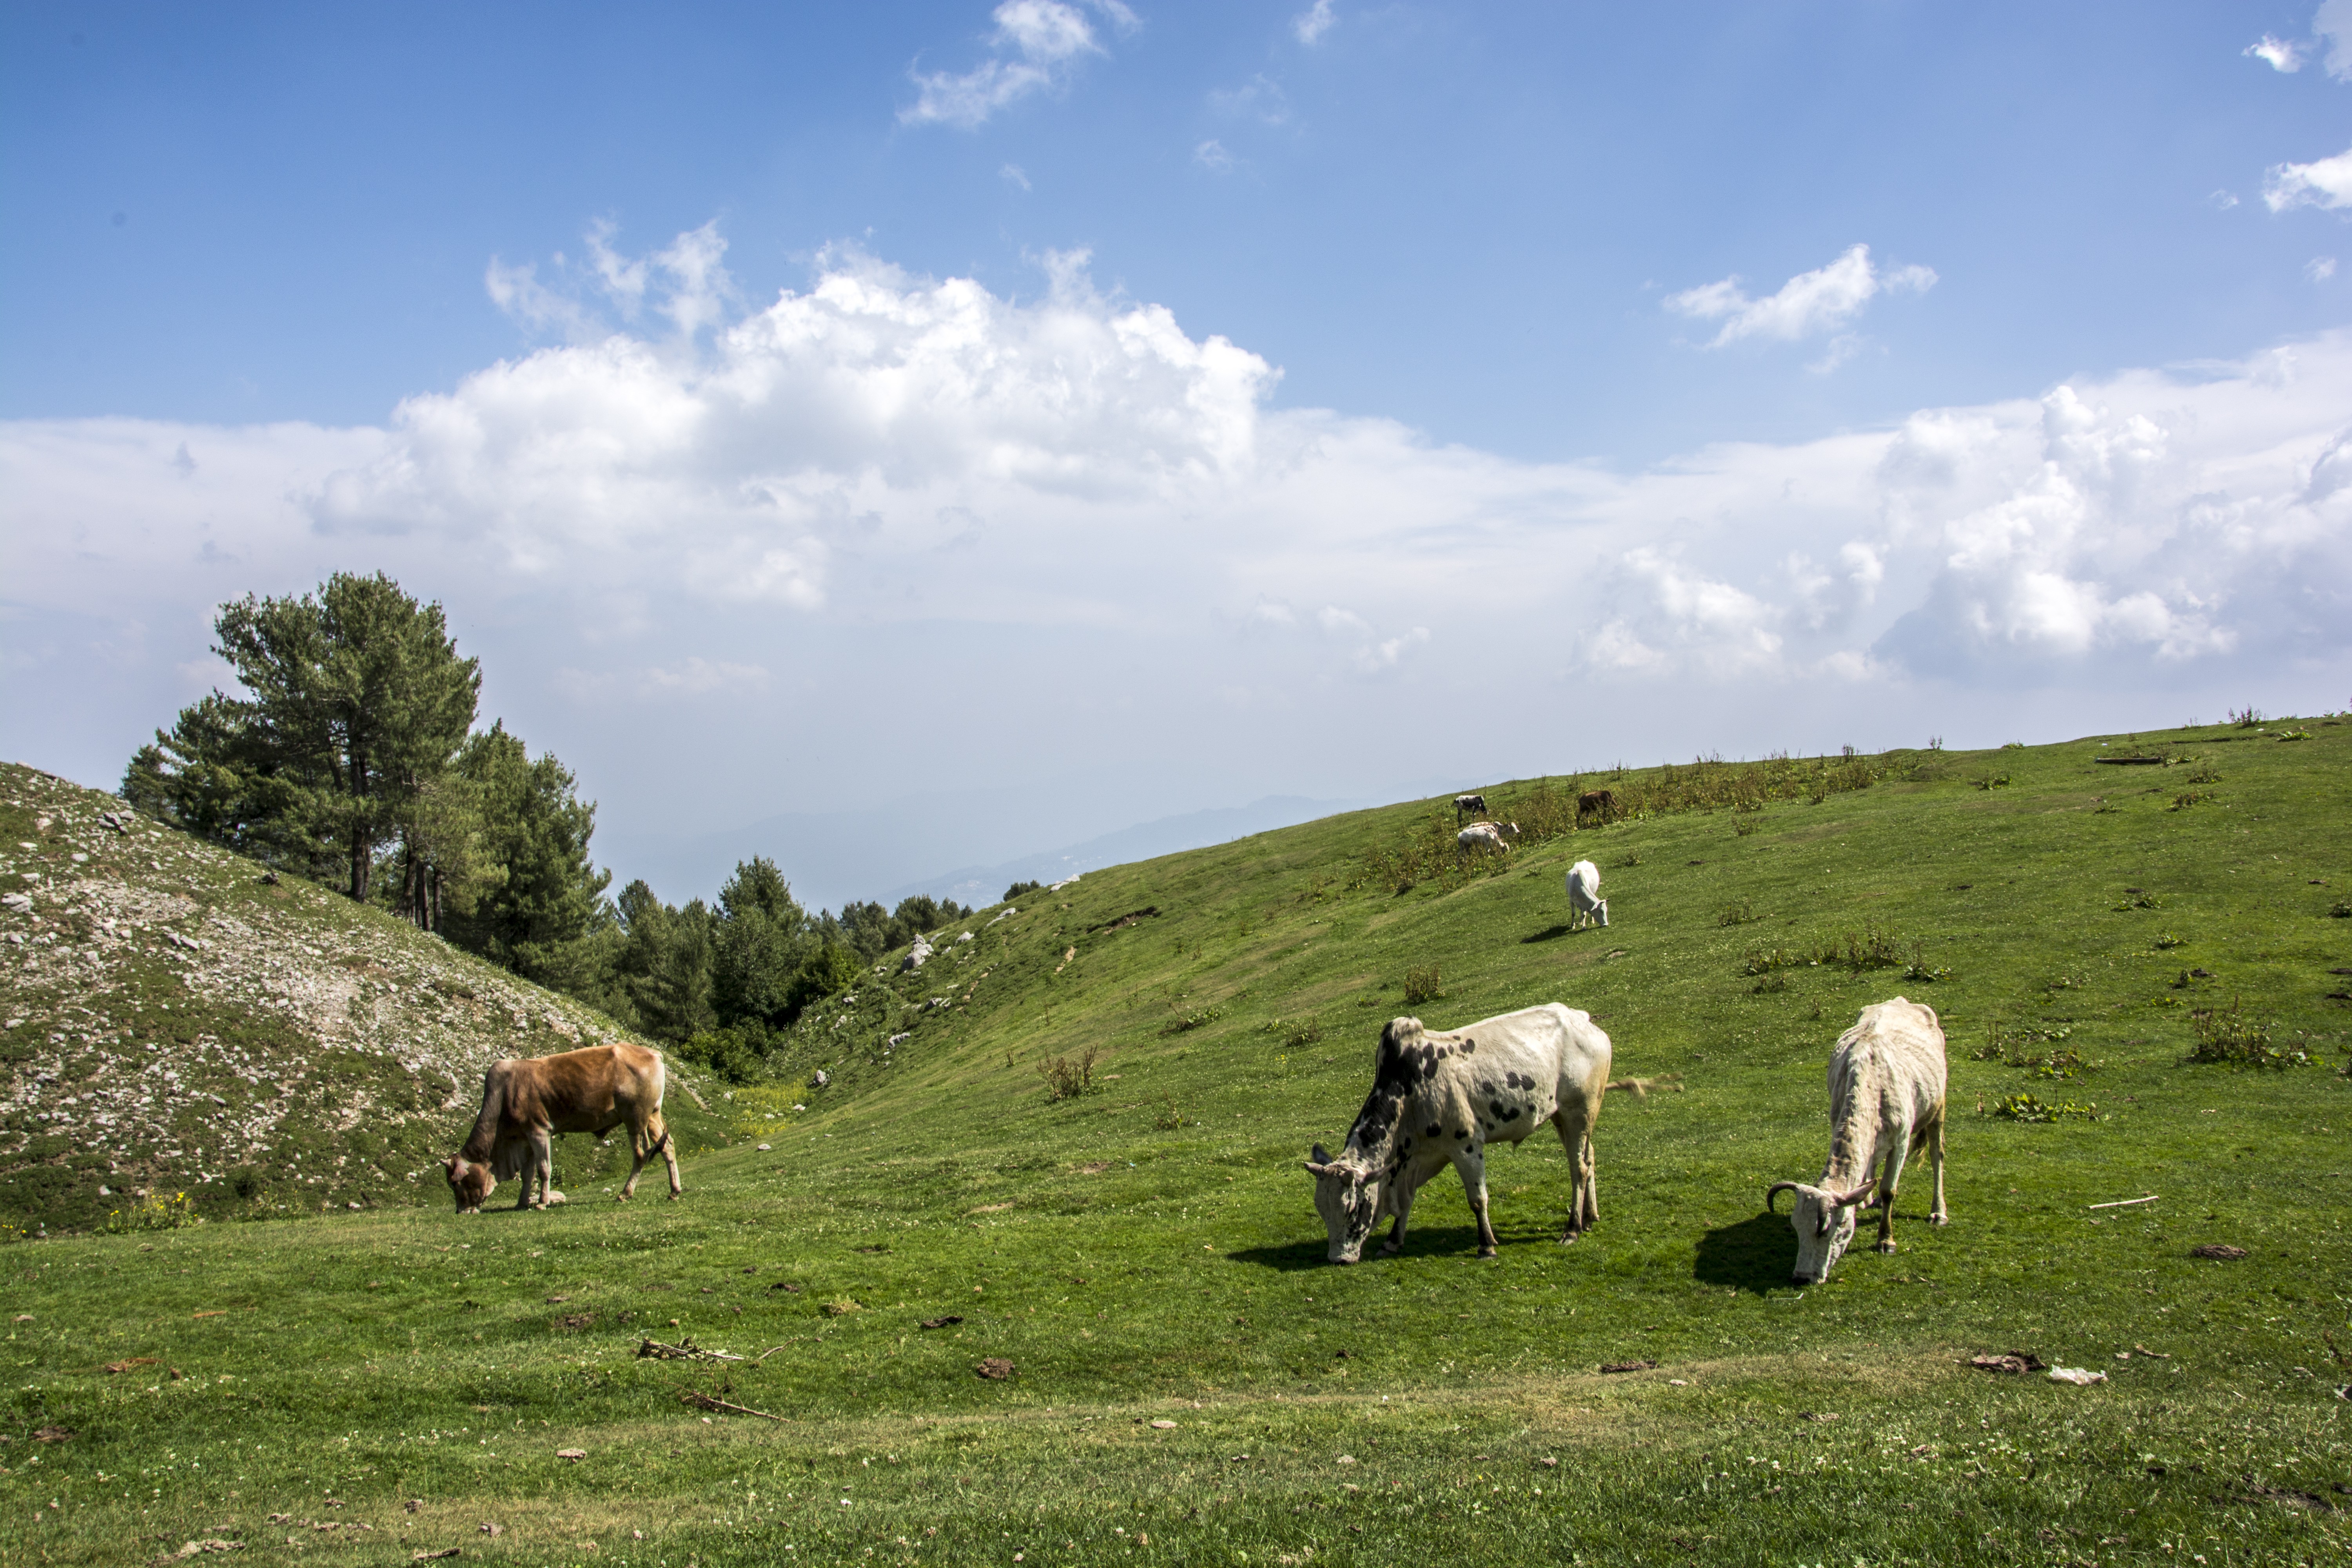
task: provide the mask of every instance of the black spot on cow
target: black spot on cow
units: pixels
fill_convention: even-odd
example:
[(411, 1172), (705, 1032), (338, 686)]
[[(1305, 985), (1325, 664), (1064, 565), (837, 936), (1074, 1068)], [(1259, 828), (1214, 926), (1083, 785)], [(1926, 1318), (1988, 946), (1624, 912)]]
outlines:
[(1470, 1133), (1467, 1129), (1456, 1130), (1452, 1136), (1457, 1141), (1468, 1140)]
[(1465, 1038), (1461, 1044), (1460, 1048), (1465, 1055), (1475, 1051), (1475, 1043), (1474, 1039)]
[(1490, 1112), (1496, 1122), (1507, 1122), (1513, 1120), (1513, 1113), (1498, 1100), (1490, 1102)]
[(1433, 1123), (1427, 1128), (1423, 1136), (1430, 1139), (1434, 1139), (1440, 1137), (1444, 1131), (1442, 1125)]

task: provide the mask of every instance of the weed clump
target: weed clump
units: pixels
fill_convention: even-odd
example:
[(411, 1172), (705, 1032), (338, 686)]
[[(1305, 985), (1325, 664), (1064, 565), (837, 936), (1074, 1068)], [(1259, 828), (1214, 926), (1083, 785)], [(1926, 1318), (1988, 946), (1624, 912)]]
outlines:
[(2189, 808), (2216, 798), (2214, 792), (2208, 790), (2190, 790), (2176, 795), (2167, 809), (2176, 811)]
[(2012, 783), (2008, 773), (1988, 773), (1972, 780), (1973, 784), (1980, 791), (1987, 791), (2008, 786)]
[(1742, 900), (1723, 908), (1718, 916), (1718, 925), (1729, 927), (1754, 921), (1760, 918), (1749, 900)]
[(1409, 968), (1404, 976), (1402, 992), (1404, 1002), (1408, 1006), (1444, 997), (1442, 976), (1439, 966), (1432, 965), (1424, 968)]
[(196, 1213), (186, 1194), (183, 1191), (168, 1198), (155, 1197), (127, 1209), (111, 1211), (104, 1229), (113, 1234), (169, 1230), (205, 1224), (204, 1217)]
[(1154, 1113), (1152, 1126), (1156, 1131), (1177, 1131), (1188, 1125), (1197, 1125), (1196, 1121), (1191, 1121), (1181, 1114), (1171, 1097), (1165, 1097), (1161, 1108)]
[(2352, 900), (2337, 900), (2327, 911), (2329, 917), (2341, 919), (2352, 918)]
[(1036, 1070), (1045, 1081), (1049, 1103), (1076, 1098), (1099, 1087), (1096, 1082), (1095, 1068), (1103, 1054), (1097, 1047), (1088, 1046), (1076, 1059), (1058, 1056), (1045, 1059), (1036, 1065)]
[(1193, 1013), (1183, 1015), (1164, 1026), (1160, 1032), (1164, 1036), (1173, 1036), (1192, 1031), (1204, 1026), (1220, 1019), (1224, 1016), (1223, 1010), (1215, 1007), (1204, 1007)]
[(2190, 1014), (2195, 1040), (2187, 1058), (2190, 1063), (2223, 1065), (2237, 1068), (2284, 1068), (2317, 1064), (2317, 1058), (2303, 1048), (2280, 1045), (2273, 1040), (2270, 1021), (2245, 1015), (2235, 999), (2229, 1008), (2197, 1009)]
[(2078, 1105), (2070, 1100), (2055, 1104), (2047, 1103), (2031, 1093), (2019, 1092), (2001, 1099), (1985, 1114), (1996, 1118), (2029, 1123), (2050, 1123), (2069, 1120), (2096, 1121), (2100, 1119), (2095, 1104)]
[(2165, 907), (2162, 896), (2137, 889), (2126, 889), (2126, 897), (2112, 905), (2112, 910), (2117, 912), (2126, 912), (2137, 910), (2157, 910)]

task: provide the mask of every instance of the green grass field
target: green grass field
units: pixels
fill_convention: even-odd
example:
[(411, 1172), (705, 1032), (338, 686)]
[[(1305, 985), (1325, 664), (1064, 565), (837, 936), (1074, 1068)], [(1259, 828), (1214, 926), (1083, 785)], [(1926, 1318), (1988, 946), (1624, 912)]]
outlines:
[[(1394, 875), (1434, 809), (1409, 803), (1088, 876), (1011, 916), (983, 910), (919, 972), (877, 976), (799, 1028), (786, 1082), (733, 1092), (741, 1145), (688, 1163), (686, 1202), (614, 1206), (589, 1186), (545, 1215), (419, 1208), (53, 1239), (0, 1249), (11, 1416), (0, 1464), (0, 1552), (10, 1562), (144, 1563), (206, 1540), (242, 1542), (238, 1559), (629, 1563), (2337, 1563), (2352, 1545), (2351, 1080), (2352, 917), (2351, 724), (2318, 721), (2104, 739), (2176, 766), (2099, 766), (2100, 739), (1989, 753), (1899, 753), (1866, 789), (1666, 815), (1529, 843), (1492, 866)], [(1555, 1142), (1490, 1157), (1499, 1260), (1479, 1262), (1466, 1204), (1450, 1174), (1425, 1189), (1404, 1256), (1328, 1268), (1301, 1158), (1352, 1121), (1381, 1022), (1409, 1011), (1441, 1027), (1552, 998), (1591, 1010), (1614, 1038), (1618, 1075), (1682, 1075), (1682, 1092), (1612, 1096), (1597, 1130), (1601, 1227), (1561, 1247), (1567, 1169)], [(1926, 1181), (1906, 1184), (1895, 1255), (1853, 1254), (1822, 1288), (1789, 1289), (1793, 1237), (1761, 1205), (1768, 1182), (1817, 1174), (1826, 1148), (1826, 1056), (1861, 1005), (1901, 992), (1942, 1011), (1952, 1055), (1948, 1229), (1925, 1226)], [(1561, 875), (1580, 857), (1601, 866), (1612, 926), (1568, 935)], [(2108, 1375), (2088, 1388), (1969, 1368), (1971, 1355), (2014, 1351)], [(2295, 1066), (2190, 1063), (2202, 1024)], [(1040, 1064), (1092, 1050), (1093, 1089), (1049, 1101)], [(745, 1359), (645, 1358), (646, 1337)], [(1406, 972), (1434, 970), (1441, 995), (1406, 1005)], [(1486, 791), (1502, 816), (1538, 796), (1527, 784)]]

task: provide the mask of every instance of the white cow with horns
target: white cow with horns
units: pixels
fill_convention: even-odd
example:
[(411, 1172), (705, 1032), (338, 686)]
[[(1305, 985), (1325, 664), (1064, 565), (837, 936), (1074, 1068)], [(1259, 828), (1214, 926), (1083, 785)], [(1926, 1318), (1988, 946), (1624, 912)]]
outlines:
[(1329, 1261), (1352, 1265), (1380, 1220), (1394, 1216), (1385, 1251), (1400, 1250), (1418, 1187), (1450, 1163), (1459, 1173), (1475, 1217), (1481, 1258), (1496, 1255), (1484, 1173), (1484, 1150), (1496, 1140), (1517, 1145), (1548, 1121), (1555, 1128), (1569, 1156), (1573, 1188), (1563, 1242), (1571, 1242), (1598, 1220), (1591, 1131), (1608, 1088), (1643, 1086), (1610, 1084), (1611, 1041), (1586, 1013), (1554, 1003), (1522, 1009), (1446, 1032), (1430, 1032), (1417, 1017), (1396, 1017), (1383, 1030), (1376, 1054), (1374, 1083), (1341, 1152), (1333, 1156), (1317, 1143), (1305, 1168), (1316, 1180), (1316, 1205), (1328, 1227)]
[(1899, 1178), (1916, 1142), (1927, 1140), (1936, 1187), (1930, 1221), (1938, 1226), (1948, 1223), (1944, 1184), (1947, 1065), (1944, 1036), (1933, 1007), (1899, 997), (1864, 1008), (1857, 1023), (1839, 1038), (1829, 1067), (1832, 1144), (1819, 1183), (1778, 1182), (1767, 1190), (1768, 1209), (1782, 1190), (1796, 1193), (1790, 1216), (1800, 1248), (1791, 1283), (1800, 1288), (1822, 1282), (1855, 1237), (1858, 1205), (1875, 1190), (1881, 1219), (1876, 1250), (1894, 1253), (1893, 1219)]

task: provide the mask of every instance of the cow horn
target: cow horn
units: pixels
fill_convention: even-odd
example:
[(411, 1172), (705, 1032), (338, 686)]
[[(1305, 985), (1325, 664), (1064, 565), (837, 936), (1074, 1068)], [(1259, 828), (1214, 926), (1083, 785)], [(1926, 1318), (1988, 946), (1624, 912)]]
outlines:
[(1865, 1178), (1862, 1184), (1848, 1193), (1833, 1197), (1833, 1206), (1843, 1206), (1860, 1202), (1876, 1183), (1877, 1177), (1874, 1175)]
[(1768, 1212), (1777, 1212), (1772, 1202), (1779, 1193), (1785, 1190), (1792, 1191), (1800, 1189), (1801, 1184), (1791, 1181), (1782, 1181), (1774, 1184), (1768, 1188), (1767, 1196)]
[(1319, 1177), (1331, 1173), (1338, 1168), (1334, 1164), (1307, 1161), (1304, 1167), (1308, 1173)]

